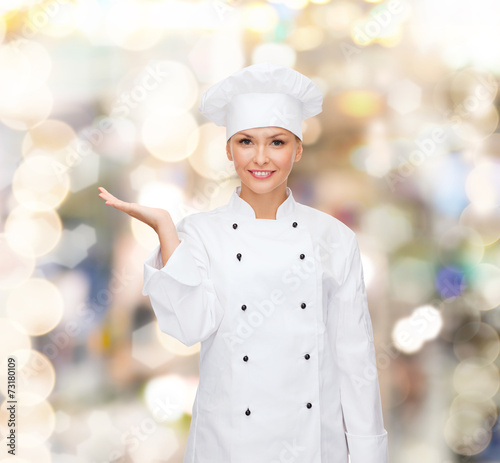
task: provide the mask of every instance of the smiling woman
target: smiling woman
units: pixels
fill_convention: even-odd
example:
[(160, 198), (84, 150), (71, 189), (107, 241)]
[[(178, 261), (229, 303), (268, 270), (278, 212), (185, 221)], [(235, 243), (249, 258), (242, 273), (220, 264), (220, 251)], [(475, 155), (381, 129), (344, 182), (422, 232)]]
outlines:
[(247, 67), (209, 88), (202, 98), (200, 112), (219, 125), (226, 125), (226, 153), (241, 180), (227, 204), (210, 211), (188, 215), (175, 225), (166, 210), (122, 202), (101, 187), (101, 195), (109, 204), (150, 225), (158, 234), (160, 244), (145, 261), (143, 295), (149, 296), (161, 330), (188, 346), (201, 342), (199, 385), (195, 399), (184, 463), (218, 462), (241, 463), (296, 461), (311, 463), (347, 463), (349, 454), (351, 463), (388, 463), (387, 432), (384, 428), (371, 321), (368, 307), (359, 247), (354, 232), (339, 220), (314, 208), (296, 202), (286, 182), (293, 166), (302, 156), (302, 121), (322, 111), (322, 94), (310, 79), (289, 68), (263, 63)]
[(267, 218), (274, 219), (278, 207), (286, 198), (287, 179), (293, 167), (294, 163), (300, 160), (303, 149), (301, 140), (297, 141), (297, 136), (285, 129), (278, 127), (262, 127), (242, 130), (229, 138), (226, 145), (226, 151), (228, 159), (234, 162), (235, 169), (241, 180), (241, 198), (250, 204), (255, 211), (257, 218)]

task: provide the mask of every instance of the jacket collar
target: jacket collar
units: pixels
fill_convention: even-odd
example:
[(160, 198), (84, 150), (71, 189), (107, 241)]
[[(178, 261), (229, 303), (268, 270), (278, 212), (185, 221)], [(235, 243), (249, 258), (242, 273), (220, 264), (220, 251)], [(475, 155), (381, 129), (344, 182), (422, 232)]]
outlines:
[[(236, 186), (228, 204), (228, 209), (230, 212), (246, 216), (248, 218), (256, 220), (255, 212), (251, 205), (240, 197), (241, 190), (241, 186)], [(276, 221), (290, 215), (295, 211), (296, 204), (291, 189), (287, 186), (286, 190), (287, 196), (286, 200), (282, 203), (279, 206), (276, 213)], [(258, 219), (261, 220), (273, 220), (271, 219)]]

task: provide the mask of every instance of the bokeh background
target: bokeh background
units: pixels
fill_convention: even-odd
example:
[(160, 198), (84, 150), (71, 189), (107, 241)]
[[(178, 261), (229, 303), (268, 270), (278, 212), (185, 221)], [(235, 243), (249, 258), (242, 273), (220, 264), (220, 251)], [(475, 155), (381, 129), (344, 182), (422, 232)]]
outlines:
[[(97, 196), (100, 185), (121, 199), (168, 209), (176, 221), (190, 213), (210, 209), (226, 203), (239, 180), (225, 154), (224, 130), (197, 113), (201, 94), (214, 83), (249, 64), (265, 61), (291, 66), (311, 78), (324, 91), (323, 113), (303, 122), (305, 153), (288, 179), (296, 200), (338, 217), (356, 232), (361, 248), (373, 328), (391, 463), (500, 462), (499, 386), (500, 272), (500, 151), (498, 78), (500, 74), (500, 4), (497, 0), (255, 1), (9, 0), (0, 4), (0, 311), (0, 433), (0, 461), (20, 463), (135, 463), (182, 462), (198, 379), (199, 344), (188, 348), (159, 330), (148, 298), (141, 295), (143, 262), (158, 243), (154, 231), (107, 205)], [(18, 455), (7, 459), (7, 358), (17, 356)]]

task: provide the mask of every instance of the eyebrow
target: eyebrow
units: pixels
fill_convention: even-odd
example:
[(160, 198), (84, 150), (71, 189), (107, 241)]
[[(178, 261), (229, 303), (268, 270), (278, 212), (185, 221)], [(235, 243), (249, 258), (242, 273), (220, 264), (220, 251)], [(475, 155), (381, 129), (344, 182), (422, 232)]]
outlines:
[[(285, 136), (288, 134), (284, 133), (279, 133), (272, 136), (266, 137), (269, 139), (275, 138), (279, 136)], [(240, 133), (239, 135), (247, 137), (253, 139), (254, 137), (248, 134), (244, 133)]]

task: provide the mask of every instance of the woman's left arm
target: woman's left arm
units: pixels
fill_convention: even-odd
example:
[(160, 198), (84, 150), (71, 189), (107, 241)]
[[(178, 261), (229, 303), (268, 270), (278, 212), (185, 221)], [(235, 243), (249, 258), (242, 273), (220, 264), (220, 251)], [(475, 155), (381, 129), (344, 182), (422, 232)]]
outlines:
[(348, 248), (348, 252), (343, 281), (333, 294), (333, 308), (338, 311), (338, 317), (329, 316), (328, 328), (335, 341), (339, 370), (341, 403), (351, 463), (388, 463), (387, 433), (384, 426), (371, 320), (368, 308), (360, 251), (356, 236), (353, 231)]

